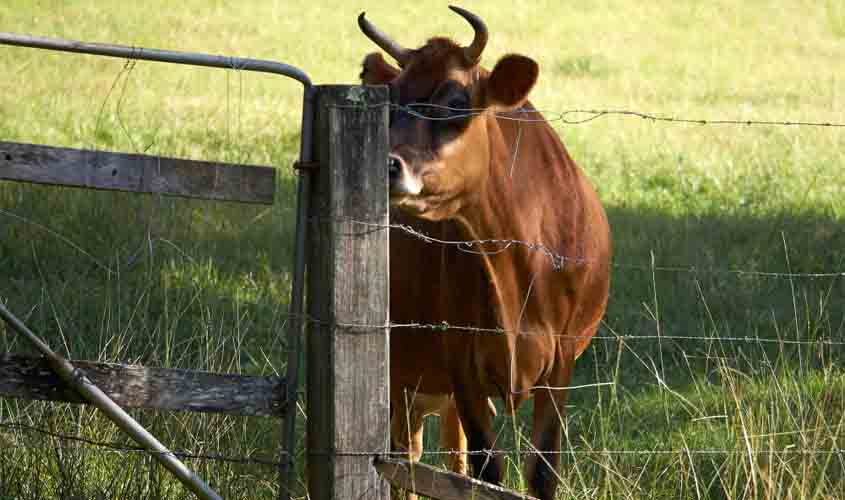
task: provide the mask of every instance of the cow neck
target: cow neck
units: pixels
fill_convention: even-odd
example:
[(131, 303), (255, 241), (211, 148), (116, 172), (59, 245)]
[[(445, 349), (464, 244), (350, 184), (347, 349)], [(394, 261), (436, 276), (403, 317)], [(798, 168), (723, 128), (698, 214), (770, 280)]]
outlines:
[[(529, 243), (543, 243), (542, 213), (543, 203), (551, 201), (547, 196), (542, 196), (545, 182), (553, 179), (542, 179), (544, 170), (521, 160), (529, 157), (527, 150), (515, 155), (518, 129), (505, 124), (506, 130), (496, 119), (488, 119), (490, 174), (474, 205), (463, 210), (458, 219), (466, 240), (513, 240)], [(511, 331), (522, 331), (541, 326), (539, 299), (543, 294), (538, 285), (545, 289), (550, 284), (549, 273), (551, 264), (541, 252), (531, 250), (520, 244), (512, 244), (502, 252), (502, 244), (488, 244), (472, 248), (480, 252), (496, 306), (497, 317), (501, 327)], [(524, 128), (521, 138), (524, 148), (528, 132), (537, 133), (537, 129)], [(526, 189), (524, 184), (517, 187), (516, 183), (525, 183), (526, 179), (527, 175), (533, 189)]]

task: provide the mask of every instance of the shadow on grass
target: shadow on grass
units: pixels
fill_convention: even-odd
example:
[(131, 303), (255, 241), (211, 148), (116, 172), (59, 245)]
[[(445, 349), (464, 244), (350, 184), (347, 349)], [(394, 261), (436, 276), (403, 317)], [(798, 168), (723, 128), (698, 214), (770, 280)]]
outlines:
[[(811, 343), (826, 340), (845, 342), (845, 312), (841, 302), (845, 292), (845, 236), (841, 229), (843, 220), (812, 213), (779, 213), (764, 217), (733, 215), (675, 217), (651, 211), (612, 207), (608, 211), (615, 242), (615, 261), (610, 302), (601, 337), (614, 335), (725, 338), (735, 340), (631, 340), (627, 345), (645, 356), (665, 364), (669, 356), (678, 367), (691, 363), (690, 355), (765, 356), (774, 357), (787, 349), (808, 362), (815, 357), (829, 355), (834, 346)], [(752, 339), (763, 339), (808, 342), (804, 344), (759, 343)], [(600, 358), (612, 342), (600, 341), (593, 344)], [(636, 384), (640, 380), (626, 376), (626, 382)]]

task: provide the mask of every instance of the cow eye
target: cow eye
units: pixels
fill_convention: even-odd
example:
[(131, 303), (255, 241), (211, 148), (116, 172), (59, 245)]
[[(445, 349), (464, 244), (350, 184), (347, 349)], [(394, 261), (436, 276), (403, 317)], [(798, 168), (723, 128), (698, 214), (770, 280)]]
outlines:
[(445, 114), (450, 123), (457, 124), (456, 121), (462, 121), (465, 117), (466, 119), (469, 112), (470, 104), (466, 96), (461, 95), (457, 95), (452, 97), (448, 100), (446, 105), (448, 109)]
[(462, 96), (455, 96), (448, 101), (447, 106), (454, 115), (456, 111), (459, 112), (465, 112), (468, 108), (468, 102), (466, 98)]

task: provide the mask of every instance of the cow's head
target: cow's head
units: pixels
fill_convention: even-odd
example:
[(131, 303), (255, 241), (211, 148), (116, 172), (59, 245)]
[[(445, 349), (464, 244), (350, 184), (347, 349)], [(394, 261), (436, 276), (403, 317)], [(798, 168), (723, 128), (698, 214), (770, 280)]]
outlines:
[(487, 26), (475, 15), (459, 7), (449, 7), (473, 26), (475, 33), (473, 42), (465, 47), (445, 38), (432, 38), (422, 47), (414, 50), (402, 47), (376, 28), (361, 14), (358, 19), (361, 30), (398, 63), (398, 67), (391, 66), (379, 53), (371, 53), (364, 59), (361, 77), (364, 84), (387, 84), (391, 86), (390, 141), (389, 169), (391, 202), (412, 215), (432, 220), (440, 220), (453, 217), (474, 204), (483, 190), (490, 172), (491, 151), (490, 120), (495, 120), (495, 113), (510, 111), (522, 105), (537, 79), (538, 66), (532, 59), (518, 55), (508, 55), (499, 60), (491, 72), (481, 68), (478, 63), (488, 38)]

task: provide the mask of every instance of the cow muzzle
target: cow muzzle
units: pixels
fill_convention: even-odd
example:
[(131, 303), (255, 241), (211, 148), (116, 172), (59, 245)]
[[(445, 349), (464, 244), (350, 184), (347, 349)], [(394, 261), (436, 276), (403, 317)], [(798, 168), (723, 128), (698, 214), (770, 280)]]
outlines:
[(423, 186), (423, 182), (419, 175), (415, 174), (407, 163), (401, 156), (391, 153), (388, 157), (388, 167), (390, 190), (391, 198), (410, 196), (417, 196), (422, 192)]

